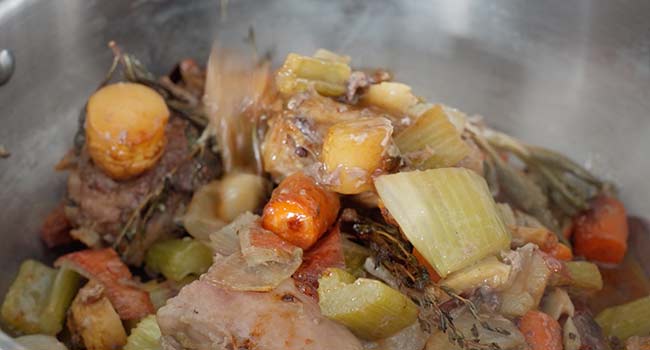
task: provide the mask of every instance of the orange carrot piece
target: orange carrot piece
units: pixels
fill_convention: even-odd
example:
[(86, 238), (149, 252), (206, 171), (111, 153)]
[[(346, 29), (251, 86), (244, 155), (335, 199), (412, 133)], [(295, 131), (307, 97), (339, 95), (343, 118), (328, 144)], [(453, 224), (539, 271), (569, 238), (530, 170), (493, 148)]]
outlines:
[(104, 285), (106, 295), (122, 320), (136, 320), (155, 312), (154, 308), (148, 293), (135, 287), (135, 282), (128, 268), (120, 259), (116, 252), (111, 247), (106, 249), (94, 250), (89, 249), (75, 252), (62, 256), (56, 260), (55, 266), (60, 266), (64, 265), (76, 271), (88, 279), (96, 280)]
[(425, 259), (418, 250), (414, 248), (413, 250), (413, 254), (420, 264), (422, 264), (426, 269), (429, 275), (429, 278), (434, 282), (438, 282), (441, 278), (433, 268), (429, 262)]
[(274, 191), (270, 200), (265, 207), (262, 218), (262, 224), (264, 228), (273, 232), (288, 242), (304, 249), (311, 247), (327, 230), (335, 222), (340, 206), (338, 194), (326, 190), (314, 182), (314, 180), (302, 173), (296, 173), (284, 179)]
[(521, 319), (519, 323), (519, 328), (531, 350), (563, 350), (562, 339), (562, 332), (560, 324), (550, 316), (542, 312), (534, 310), (530, 310)]
[(600, 196), (593, 203), (592, 209), (577, 217), (574, 223), (573, 237), (576, 254), (583, 256), (589, 260), (607, 263), (620, 263), (623, 259), (627, 250), (628, 228), (626, 210), (622, 203), (614, 197), (606, 196)]
[(342, 244), (342, 239), (338, 225), (336, 225), (308, 251), (303, 255), (303, 262), (297, 271), (294, 273), (293, 278), (296, 282), (297, 287), (305, 294), (314, 298), (318, 299), (317, 287), (318, 289), (318, 279), (327, 268), (334, 267), (342, 269), (346, 267)]
[(573, 254), (571, 248), (563, 244), (559, 243), (547, 251), (545, 252), (547, 253), (559, 260), (564, 261), (571, 261), (573, 258)]

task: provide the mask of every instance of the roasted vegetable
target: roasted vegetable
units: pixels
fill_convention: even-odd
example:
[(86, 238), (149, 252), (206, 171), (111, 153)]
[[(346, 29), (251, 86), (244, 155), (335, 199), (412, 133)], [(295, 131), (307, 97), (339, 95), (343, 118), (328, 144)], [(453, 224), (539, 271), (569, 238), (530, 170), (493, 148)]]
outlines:
[(574, 228), (572, 237), (574, 241), (576, 254), (583, 256), (587, 259), (607, 263), (620, 263), (623, 259), (627, 250), (628, 227), (626, 211), (622, 203), (613, 197), (605, 196), (600, 196), (593, 203), (591, 209), (578, 217), (574, 222)]
[(91, 281), (81, 289), (71, 305), (68, 321), (68, 327), (72, 335), (73, 341), (82, 345), (88, 350), (96, 350), (119, 349), (126, 344), (127, 336), (119, 316), (111, 304), (108, 298), (104, 296), (104, 288), (100, 283)]
[(103, 87), (92, 95), (88, 102), (86, 110), (86, 140), (88, 150), (95, 164), (104, 170), (112, 178), (120, 180), (136, 176), (152, 167), (162, 155), (166, 142), (165, 128), (169, 117), (169, 111), (163, 98), (154, 90), (144, 85), (131, 83), (118, 83)]
[(372, 105), (381, 108), (394, 115), (405, 115), (411, 107), (417, 104), (418, 100), (416, 96), (412, 94), (410, 86), (401, 83), (393, 82), (382, 82), (378, 84), (371, 85), (366, 93), (361, 98), (361, 103), (368, 105)]
[(276, 78), (276, 83), (280, 92), (286, 95), (291, 95), (306, 90), (311, 86), (322, 95), (331, 96), (336, 96), (343, 95), (346, 91), (346, 82), (350, 76), (351, 70), (347, 63), (342, 62), (335, 60), (303, 56), (291, 52), (287, 57), (283, 65), (278, 72)]
[(262, 221), (262, 225), (288, 242), (305, 249), (313, 245), (318, 239), (334, 222), (337, 216), (340, 205), (339, 199), (337, 195), (324, 189), (315, 183), (314, 180), (302, 173), (296, 173), (284, 179), (274, 191), (270, 200), (265, 206)]
[(496, 210), (494, 202), (484, 179), (472, 171), (461, 168), (443, 168), (424, 171), (401, 172), (376, 178), (375, 185), (384, 205), (397, 222), (404, 233), (415, 247), (427, 260), (442, 278), (450, 273), (471, 265), (476, 262), (509, 247), (510, 243), (510, 236)]
[(351, 274), (339, 269), (327, 269), (319, 280), (318, 294), (320, 307), (323, 315), (345, 325), (358, 336), (364, 339), (378, 339), (387, 337), (412, 324), (416, 321), (418, 313), (416, 305), (406, 296), (379, 281), (362, 278), (356, 280)]
[(190, 275), (197, 276), (207, 271), (212, 263), (212, 252), (210, 248), (204, 244), (196, 240), (189, 238), (162, 241), (156, 243), (147, 251), (145, 263), (147, 267), (153, 271), (160, 272), (168, 279), (178, 282)]
[(41, 333), (51, 334), (53, 335), (58, 333), (62, 330), (67, 310), (78, 290), (80, 285), (80, 275), (69, 269), (63, 267), (58, 270), (52, 284), (48, 298), (41, 313)]
[(60, 266), (72, 269), (88, 279), (95, 280), (102, 284), (105, 289), (105, 294), (117, 311), (122, 319), (127, 320), (136, 320), (154, 312), (153, 306), (147, 292), (137, 287), (137, 283), (133, 279), (128, 267), (122, 262), (116, 252), (110, 248), (98, 250), (85, 250), (74, 252), (60, 257), (55, 261), (55, 266)]
[(650, 295), (622, 305), (608, 308), (602, 311), (596, 316), (596, 320), (607, 336), (614, 336), (623, 340), (635, 335), (640, 336), (648, 335), (650, 332)]
[(531, 310), (526, 313), (521, 319), (519, 324), (519, 328), (531, 350), (563, 350), (562, 335), (562, 330), (560, 325), (555, 319), (544, 313), (539, 311)]
[(141, 320), (135, 328), (131, 330), (131, 334), (127, 337), (127, 342), (123, 349), (126, 350), (161, 350), (162, 346), (160, 342), (161, 332), (154, 315), (150, 315)]
[(183, 225), (189, 234), (196, 239), (203, 241), (208, 240), (211, 234), (218, 231), (226, 224), (225, 220), (218, 215), (218, 211), (221, 203), (221, 185), (220, 181), (212, 181), (195, 191), (185, 214), (182, 219)]
[(559, 320), (561, 316), (566, 315), (570, 316), (570, 317), (574, 316), (575, 309), (573, 304), (568, 294), (565, 289), (559, 288), (553, 288), (543, 299), (541, 305), (541, 309), (542, 311), (556, 320)]
[(592, 292), (597, 291), (603, 288), (603, 280), (599, 268), (595, 264), (585, 261), (570, 261), (564, 263), (561, 269), (552, 275), (549, 282), (551, 285), (568, 287), (569, 291), (578, 293), (585, 292)]
[(548, 267), (541, 252), (533, 245), (527, 245), (518, 249), (514, 252), (507, 254), (506, 259), (514, 266), (515, 272), (510, 287), (501, 293), (501, 299), (500, 312), (506, 315), (513, 316), (522, 316), (539, 304), (552, 271)]
[[(387, 118), (376, 117), (372, 118), (364, 118), (337, 123), (329, 128), (323, 144), (321, 158), (330, 183), (331, 190), (344, 194), (356, 194), (373, 189), (371, 176), (376, 175), (384, 169), (389, 162), (393, 145), (391, 137), (393, 129), (391, 122)], [(394, 156), (397, 150), (392, 152)]]
[(468, 292), (481, 287), (488, 287), (493, 290), (497, 290), (501, 288), (509, 282), (512, 266), (499, 261), (496, 257), (492, 256), (479, 261), (475, 264), (455, 272), (447, 276), (440, 284), (460, 292)]
[(442, 105), (436, 105), (423, 114), (409, 127), (397, 135), (395, 141), (403, 157), (413, 166), (420, 169), (424, 169), (444, 167), (449, 167), (455, 165), (470, 153), (470, 148), (461, 138), (460, 132), (456, 128), (450, 121), (448, 115)]
[(19, 332), (29, 334), (38, 333), (42, 331), (41, 320), (41, 314), (48, 300), (52, 286), (56, 277), (56, 270), (48, 267), (34, 260), (26, 260), (21, 265), (18, 274), (6, 295), (2, 307), (2, 318), (9, 326)]
[(55, 335), (62, 330), (66, 312), (78, 288), (79, 280), (79, 274), (64, 268), (57, 270), (53, 269), (33, 260), (27, 260), (22, 264), (18, 274), (7, 294), (2, 306), (2, 317), (7, 324), (18, 332), (30, 334), (39, 333)]

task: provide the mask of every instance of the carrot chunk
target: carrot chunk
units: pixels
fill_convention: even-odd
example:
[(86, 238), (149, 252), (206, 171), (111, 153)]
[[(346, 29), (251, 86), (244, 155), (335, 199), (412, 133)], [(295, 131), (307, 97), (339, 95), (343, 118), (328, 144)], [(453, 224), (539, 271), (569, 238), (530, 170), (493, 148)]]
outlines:
[(262, 224), (264, 228), (273, 232), (288, 242), (304, 249), (311, 247), (327, 230), (335, 222), (340, 206), (339, 195), (326, 190), (315, 183), (313, 179), (301, 173), (296, 173), (284, 179), (274, 191), (270, 200), (265, 207), (262, 218)]
[(111, 247), (106, 249), (94, 250), (89, 249), (75, 252), (62, 256), (56, 260), (55, 266), (59, 266), (64, 265), (76, 271), (85, 277), (99, 282), (104, 285), (106, 295), (122, 320), (136, 320), (155, 312), (151, 301), (147, 292), (136, 287), (132, 275), (128, 268), (120, 259), (116, 252)]
[(550, 316), (542, 312), (534, 310), (530, 310), (520, 319), (519, 328), (531, 350), (563, 350), (562, 339), (562, 332), (560, 324)]
[(627, 250), (628, 226), (626, 212), (625, 208), (621, 202), (615, 198), (610, 196), (600, 196), (593, 203), (592, 209), (577, 217), (574, 223), (574, 227), (573, 236), (576, 254), (583, 256), (589, 260), (607, 263), (620, 263), (623, 259)]

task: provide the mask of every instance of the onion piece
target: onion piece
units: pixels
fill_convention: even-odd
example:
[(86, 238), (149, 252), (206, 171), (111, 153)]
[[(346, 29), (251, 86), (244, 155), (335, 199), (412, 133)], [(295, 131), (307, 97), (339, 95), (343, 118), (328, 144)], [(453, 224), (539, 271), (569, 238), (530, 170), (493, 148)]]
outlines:
[(240, 251), (227, 257), (217, 255), (214, 260), (216, 262), (204, 276), (203, 279), (209, 282), (230, 290), (239, 291), (250, 291), (263, 292), (270, 291), (279, 286), (281, 282), (291, 277), (298, 268), (302, 262), (302, 250), (298, 248), (294, 250), (291, 261), (279, 262), (271, 262), (250, 266)]
[(213, 181), (198, 189), (194, 194), (186, 212), (182, 219), (183, 225), (190, 235), (199, 240), (206, 241), (210, 238), (210, 235), (223, 227), (226, 223), (221, 219), (217, 215), (220, 198), (221, 185), (219, 181)]
[(249, 228), (254, 221), (259, 220), (259, 216), (253, 214), (248, 211), (240, 216), (231, 223), (225, 226), (219, 230), (210, 234), (209, 239), (210, 237), (211, 246), (216, 253), (227, 256), (240, 251), (240, 245), (239, 232)]

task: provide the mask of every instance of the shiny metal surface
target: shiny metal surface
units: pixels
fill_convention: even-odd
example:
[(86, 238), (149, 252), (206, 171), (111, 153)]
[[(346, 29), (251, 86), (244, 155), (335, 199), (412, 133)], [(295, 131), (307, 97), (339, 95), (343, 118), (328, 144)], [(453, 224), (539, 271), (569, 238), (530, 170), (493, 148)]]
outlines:
[(9, 50), (5, 49), (0, 49), (0, 86), (8, 82), (13, 74), (15, 65), (14, 60), (13, 54)]
[(650, 216), (650, 81), (650, 2), (642, 0), (612, 1), (523, 1), (519, 0), (353, 1), (182, 1), (0, 0), (0, 46), (13, 50), (18, 64), (13, 78), (0, 89), (0, 141), (13, 155), (0, 161), (0, 233), (2, 240), (0, 247), (0, 296), (4, 291), (22, 259), (47, 255), (36, 234), (41, 220), (63, 194), (65, 175), (54, 173), (52, 167), (71, 144), (79, 110), (104, 73), (112, 57), (105, 44), (112, 38), (161, 73), (186, 55), (205, 60), (215, 30), (226, 43), (240, 44), (252, 25), (255, 29), (259, 48), (272, 51), (277, 63), (290, 51), (309, 53), (320, 47), (348, 54), (355, 65), (388, 67), (419, 94), (433, 101), (442, 101), (470, 113), (479, 113), (495, 126), (527, 140), (561, 150), (621, 185), (621, 194), (633, 214)]

